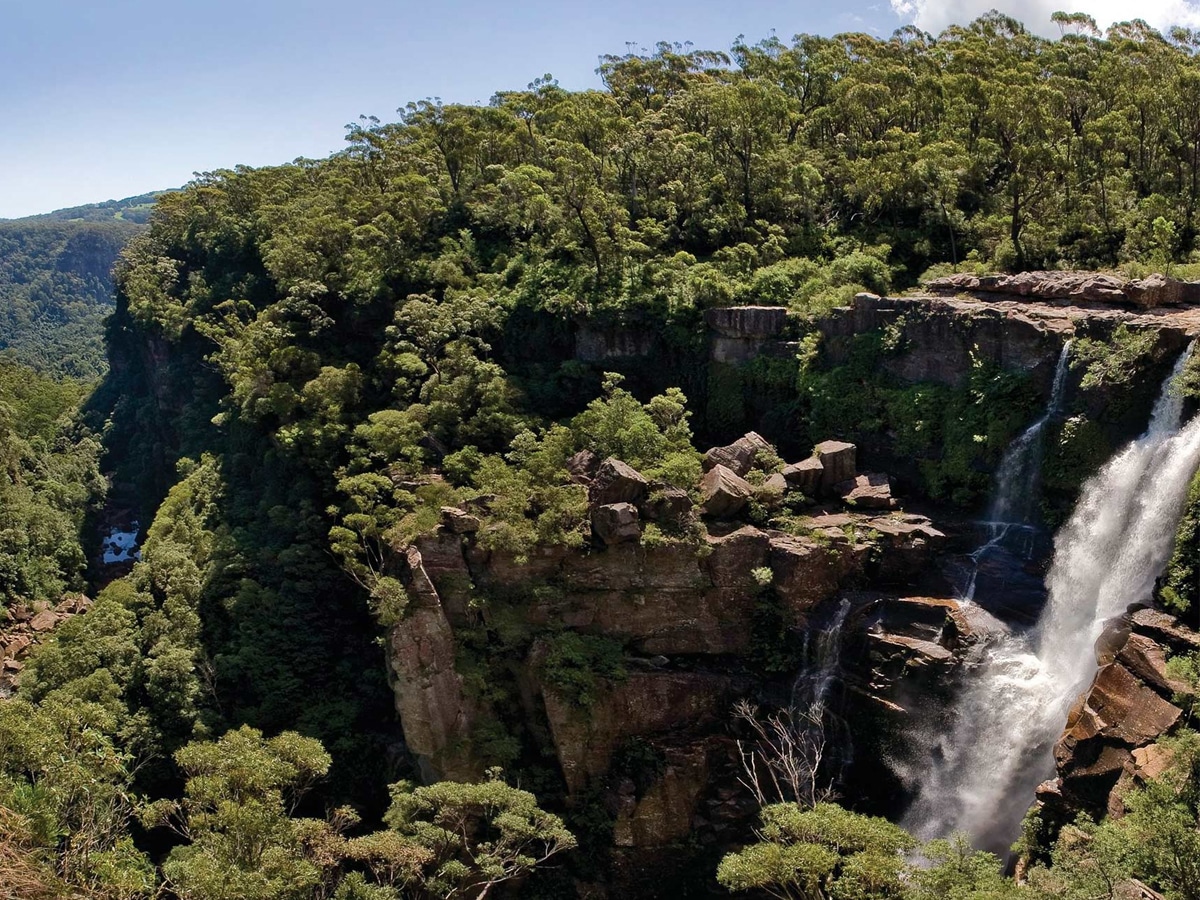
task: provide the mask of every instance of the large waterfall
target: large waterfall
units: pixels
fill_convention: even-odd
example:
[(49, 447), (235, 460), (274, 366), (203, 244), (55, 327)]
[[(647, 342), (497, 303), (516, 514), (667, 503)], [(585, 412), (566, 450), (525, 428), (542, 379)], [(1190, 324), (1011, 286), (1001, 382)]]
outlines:
[(903, 824), (923, 839), (965, 832), (977, 846), (1004, 853), (1017, 834), (1020, 820), (1031, 803), (1035, 786), (1053, 772), (1052, 748), (1065, 723), (1069, 707), (1096, 671), (1094, 645), (1106, 622), (1134, 602), (1147, 601), (1169, 557), (1191, 477), (1200, 463), (1200, 415), (1181, 429), (1182, 401), (1170, 387), (1192, 352), (1188, 349), (1164, 384), (1146, 433), (1123, 449), (1084, 485), (1074, 513), (1055, 538), (1054, 557), (1047, 580), (1050, 597), (1035, 629), (1024, 633), (1010, 633), (992, 643), (957, 703), (952, 728), (937, 740), (918, 778), (918, 795)]

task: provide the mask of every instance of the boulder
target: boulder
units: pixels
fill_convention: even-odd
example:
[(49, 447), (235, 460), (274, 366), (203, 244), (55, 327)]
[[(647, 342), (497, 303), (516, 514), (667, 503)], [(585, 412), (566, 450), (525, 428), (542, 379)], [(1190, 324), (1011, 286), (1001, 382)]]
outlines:
[(1132, 302), (1143, 308), (1200, 303), (1200, 283), (1179, 281), (1161, 274), (1152, 274), (1143, 279), (1129, 282), (1125, 287), (1125, 293)]
[(864, 509), (891, 509), (897, 507), (897, 502), (891, 495), (889, 476), (883, 473), (866, 473), (840, 483), (835, 487), (835, 491), (848, 506)]
[(750, 432), (728, 446), (710, 448), (705, 454), (703, 461), (704, 471), (709, 471), (718, 465), (723, 465), (739, 476), (744, 477), (752, 467), (761, 450), (774, 453), (773, 447), (763, 438), (755, 432)]
[(680, 488), (667, 486), (652, 490), (640, 508), (640, 512), (646, 519), (671, 528), (678, 528), (685, 524), (692, 514), (693, 503), (688, 492)]
[(792, 489), (799, 491), (809, 498), (815, 498), (819, 491), (824, 467), (821, 457), (813, 456), (808, 459), (786, 466), (782, 471), (782, 475)]
[(33, 617), (30, 624), (33, 630), (37, 632), (48, 631), (54, 628), (58, 622), (58, 617), (49, 608), (36, 613)]
[(609, 545), (638, 540), (640, 536), (640, 531), (637, 508), (630, 503), (624, 502), (597, 506), (592, 513), (592, 526), (594, 534)]
[(753, 486), (724, 465), (718, 464), (706, 473), (701, 482), (702, 507), (705, 515), (717, 518), (730, 518), (737, 515), (746, 505), (754, 491)]
[(782, 503), (783, 497), (789, 488), (787, 482), (781, 473), (776, 473), (767, 478), (762, 485), (757, 486), (755, 490), (755, 498), (767, 508), (772, 510), (778, 508)]
[(836, 485), (854, 478), (856, 474), (856, 446), (851, 443), (829, 440), (817, 445), (814, 450), (822, 465), (819, 489), (824, 493), (834, 493)]
[(617, 503), (631, 503), (636, 504), (643, 500), (648, 491), (648, 482), (640, 473), (624, 462), (610, 457), (602, 462), (597, 469), (590, 488), (590, 500), (593, 505), (599, 506)]
[(473, 533), (480, 529), (480, 520), (475, 516), (461, 509), (454, 507), (441, 507), (441, 525), (452, 533), (459, 535)]
[(578, 452), (568, 459), (566, 467), (573, 480), (579, 483), (588, 483), (595, 475), (600, 463), (599, 457), (590, 450), (585, 449)]

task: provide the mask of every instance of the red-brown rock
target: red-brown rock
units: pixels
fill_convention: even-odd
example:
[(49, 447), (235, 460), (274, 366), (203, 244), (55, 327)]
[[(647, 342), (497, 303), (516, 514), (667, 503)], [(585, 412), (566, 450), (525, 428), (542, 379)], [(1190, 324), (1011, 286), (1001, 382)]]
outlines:
[(731, 518), (737, 515), (746, 505), (753, 493), (753, 487), (747, 482), (725, 466), (718, 464), (705, 474), (701, 482), (702, 508), (705, 514), (717, 518)]
[(597, 506), (616, 503), (639, 503), (644, 499), (648, 491), (648, 482), (637, 470), (620, 460), (611, 457), (604, 460), (599, 466), (591, 485), (589, 495), (591, 503)]
[(710, 448), (705, 454), (703, 460), (703, 469), (707, 472), (720, 464), (740, 476), (744, 477), (752, 468), (760, 453), (773, 454), (775, 449), (762, 437), (754, 432), (750, 432), (727, 446)]

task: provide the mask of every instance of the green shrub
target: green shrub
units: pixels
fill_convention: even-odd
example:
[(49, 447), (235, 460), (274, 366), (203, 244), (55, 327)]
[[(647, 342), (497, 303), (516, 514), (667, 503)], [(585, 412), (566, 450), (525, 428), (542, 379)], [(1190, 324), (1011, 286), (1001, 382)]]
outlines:
[(588, 709), (597, 701), (602, 681), (622, 681), (628, 676), (624, 664), (624, 649), (621, 643), (609, 637), (589, 635), (574, 631), (563, 631), (547, 639), (547, 650), (541, 668), (541, 677), (561, 698), (574, 707)]

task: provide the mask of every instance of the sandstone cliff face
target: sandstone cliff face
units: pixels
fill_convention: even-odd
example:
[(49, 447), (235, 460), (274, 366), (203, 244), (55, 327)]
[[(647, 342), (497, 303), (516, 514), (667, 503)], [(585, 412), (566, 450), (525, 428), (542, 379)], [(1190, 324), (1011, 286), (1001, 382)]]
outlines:
[[(683, 542), (652, 548), (629, 542), (587, 552), (547, 547), (522, 566), (507, 556), (481, 551), (470, 536), (455, 535), (443, 528), (408, 551), (406, 580), (412, 600), (404, 618), (391, 632), (391, 661), (401, 718), (410, 747), (437, 772), (450, 772), (455, 743), (467, 739), (473, 717), (454, 669), (454, 631), (476, 621), (468, 606), (469, 596), (520, 596), (520, 618), (532, 630), (564, 628), (616, 638), (634, 655), (648, 657), (752, 657), (756, 610), (764, 594), (750, 574), (758, 568), (771, 572), (771, 592), (791, 628), (802, 632), (813, 612), (847, 586), (884, 582), (901, 583), (919, 574), (945, 539), (941, 532), (918, 516), (814, 515), (811, 535), (800, 536), (743, 525), (715, 526), (699, 547)], [(658, 708), (657, 677), (635, 678), (615, 690), (632, 708)], [(690, 671), (673, 671), (665, 683), (687, 686), (697, 695), (728, 695), (714, 689), (711, 676), (697, 665)], [(613, 731), (602, 742), (620, 741), (625, 715), (593, 713), (591, 727)], [(581, 762), (572, 751), (560, 749), (561, 769), (596, 774), (595, 767)], [(852, 528), (863, 537), (847, 535)]]
[(1134, 610), (1112, 625), (1097, 643), (1097, 656), (1101, 666), (1088, 690), (1074, 704), (1063, 734), (1055, 747), (1056, 777), (1039, 787), (1039, 799), (1050, 818), (1066, 822), (1082, 811), (1094, 817), (1123, 814), (1122, 793), (1131, 785), (1160, 774), (1167, 760), (1157, 742), (1176, 728), (1183, 714), (1176, 702), (1189, 688), (1169, 675), (1166, 663), (1170, 655), (1200, 651), (1200, 635), (1165, 612), (1143, 608)]
[[(702, 537), (646, 547), (640, 540), (607, 543), (598, 538), (589, 549), (539, 548), (524, 562), (480, 548), (474, 525), (463, 531), (461, 516), (445, 514), (439, 531), (418, 540), (402, 562), (410, 606), (389, 634), (389, 665), (405, 738), (425, 778), (475, 777), (490, 763), (477, 731), (514, 714), (492, 706), (462, 670), (461, 642), (474, 630), (502, 627), (523, 635), (503, 667), (514, 682), (522, 729), (537, 755), (552, 760), (569, 808), (598, 802), (611, 820), (610, 849), (614, 871), (630, 875), (625, 895), (636, 897), (639, 867), (677, 857), (684, 838), (713, 846), (742, 832), (755, 808), (740, 784), (730, 714), (735, 700), (789, 692), (795, 666), (765, 671), (764, 655), (796, 652), (842, 598), (850, 598), (846, 644), (854, 658), (843, 675), (863, 704), (887, 714), (903, 716), (899, 687), (953, 670), (964, 624), (956, 625), (957, 605), (951, 600), (900, 599), (892, 594), (854, 592), (869, 585), (901, 589), (926, 575), (947, 537), (923, 516), (888, 510), (847, 510), (834, 492), (826, 507), (815, 507), (793, 534), (722, 519), (708, 521)], [(624, 648), (625, 677), (602, 680), (587, 706), (563, 693), (547, 675), (544, 662), (556, 635), (566, 631), (600, 637)], [(631, 748), (655, 761), (649, 773), (630, 771)], [(782, 633), (763, 637), (763, 614), (774, 616)], [(616, 482), (596, 475), (600, 495)]]

